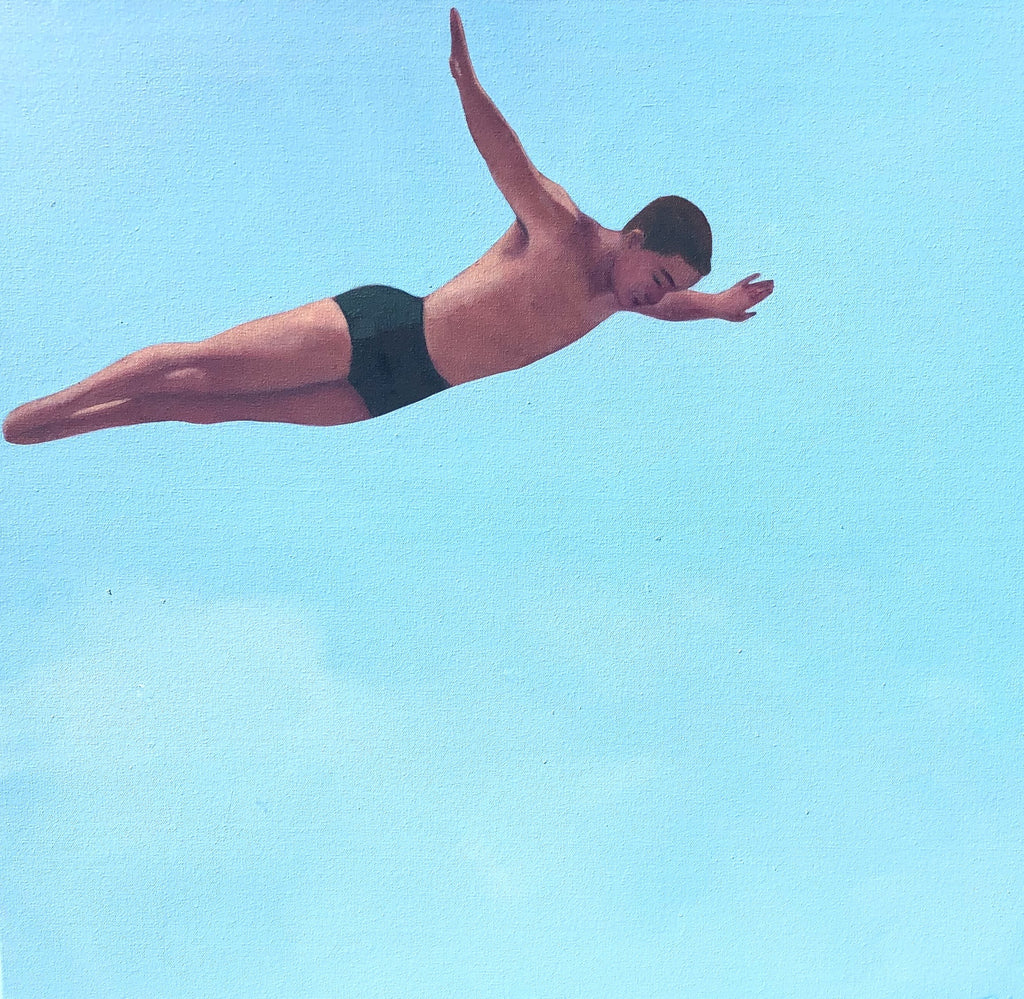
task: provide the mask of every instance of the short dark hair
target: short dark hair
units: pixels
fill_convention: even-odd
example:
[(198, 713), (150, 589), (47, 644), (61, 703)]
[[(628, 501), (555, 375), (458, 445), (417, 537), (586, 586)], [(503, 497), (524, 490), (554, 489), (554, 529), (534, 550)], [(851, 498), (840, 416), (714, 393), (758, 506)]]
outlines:
[(644, 234), (643, 248), (664, 255), (680, 256), (703, 276), (707, 275), (711, 270), (712, 234), (707, 218), (698, 207), (686, 199), (675, 196), (665, 196), (656, 199), (650, 203), (628, 222), (622, 231), (641, 230)]

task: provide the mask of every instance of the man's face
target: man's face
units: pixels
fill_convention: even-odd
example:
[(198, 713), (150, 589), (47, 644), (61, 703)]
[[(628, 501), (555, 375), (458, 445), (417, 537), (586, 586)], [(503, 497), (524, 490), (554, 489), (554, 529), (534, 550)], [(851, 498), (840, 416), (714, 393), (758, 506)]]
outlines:
[(620, 308), (634, 310), (655, 306), (666, 294), (692, 287), (700, 278), (700, 274), (680, 256), (665, 256), (642, 248), (643, 234), (635, 230), (624, 235), (622, 246), (613, 271), (613, 289)]

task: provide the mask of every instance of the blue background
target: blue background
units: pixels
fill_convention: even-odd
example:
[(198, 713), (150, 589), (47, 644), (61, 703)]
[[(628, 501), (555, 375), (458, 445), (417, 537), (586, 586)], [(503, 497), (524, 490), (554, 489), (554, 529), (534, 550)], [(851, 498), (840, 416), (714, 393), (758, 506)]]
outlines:
[[(475, 2), (461, 8), (478, 73), (540, 167), (603, 224), (618, 227), (653, 196), (679, 192), (703, 207), (716, 234), (712, 291), (759, 269), (777, 285), (752, 322), (667, 325), (627, 314), (531, 368), (459, 388), (375, 422), (327, 430), (267, 425), (149, 426), (0, 452), (3, 600), (1, 929), (7, 997), (530, 997), (1018, 997), (1024, 990), (1021, 311), (1024, 16), (1016, 4)], [(512, 217), (471, 144), (447, 67), (447, 7), (417, 0), (394, 13), (322, 1), (40, 2), (0, 3), (0, 176), (3, 186), (2, 409), (57, 389), (150, 342), (191, 339), (371, 281), (426, 294), (485, 251)]]

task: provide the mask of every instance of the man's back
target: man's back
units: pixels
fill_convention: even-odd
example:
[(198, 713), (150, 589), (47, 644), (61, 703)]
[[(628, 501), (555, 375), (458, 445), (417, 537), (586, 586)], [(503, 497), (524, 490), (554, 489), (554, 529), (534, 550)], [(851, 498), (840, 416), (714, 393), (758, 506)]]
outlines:
[(616, 310), (608, 294), (599, 292), (603, 229), (592, 219), (582, 213), (561, 188), (545, 179), (545, 186), (555, 202), (555, 210), (546, 218), (515, 222), (486, 254), (432, 294), (423, 302), (426, 342), (439, 371), (452, 385), (524, 366), (582, 337)]

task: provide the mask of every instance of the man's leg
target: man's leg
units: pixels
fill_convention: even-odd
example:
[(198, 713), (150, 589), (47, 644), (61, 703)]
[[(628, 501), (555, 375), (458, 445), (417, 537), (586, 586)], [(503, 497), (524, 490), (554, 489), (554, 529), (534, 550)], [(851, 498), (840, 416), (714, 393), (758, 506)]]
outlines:
[(11, 443), (30, 444), (61, 439), (108, 428), (171, 421), (205, 424), (233, 421), (279, 422), (313, 426), (330, 426), (361, 421), (371, 417), (358, 393), (345, 381), (272, 392), (216, 396), (159, 394), (136, 399), (115, 400), (83, 408), (73, 414), (7, 437)]
[(334, 299), (326, 299), (280, 314), (249, 322), (200, 342), (167, 344), (144, 348), (114, 363), (73, 386), (15, 409), (5, 421), (3, 433), (24, 436), (34, 429), (68, 419), (83, 410), (107, 402), (165, 395), (225, 396), (291, 389), (313, 384), (338, 381), (347, 377), (351, 359), (351, 343), (345, 318)]

